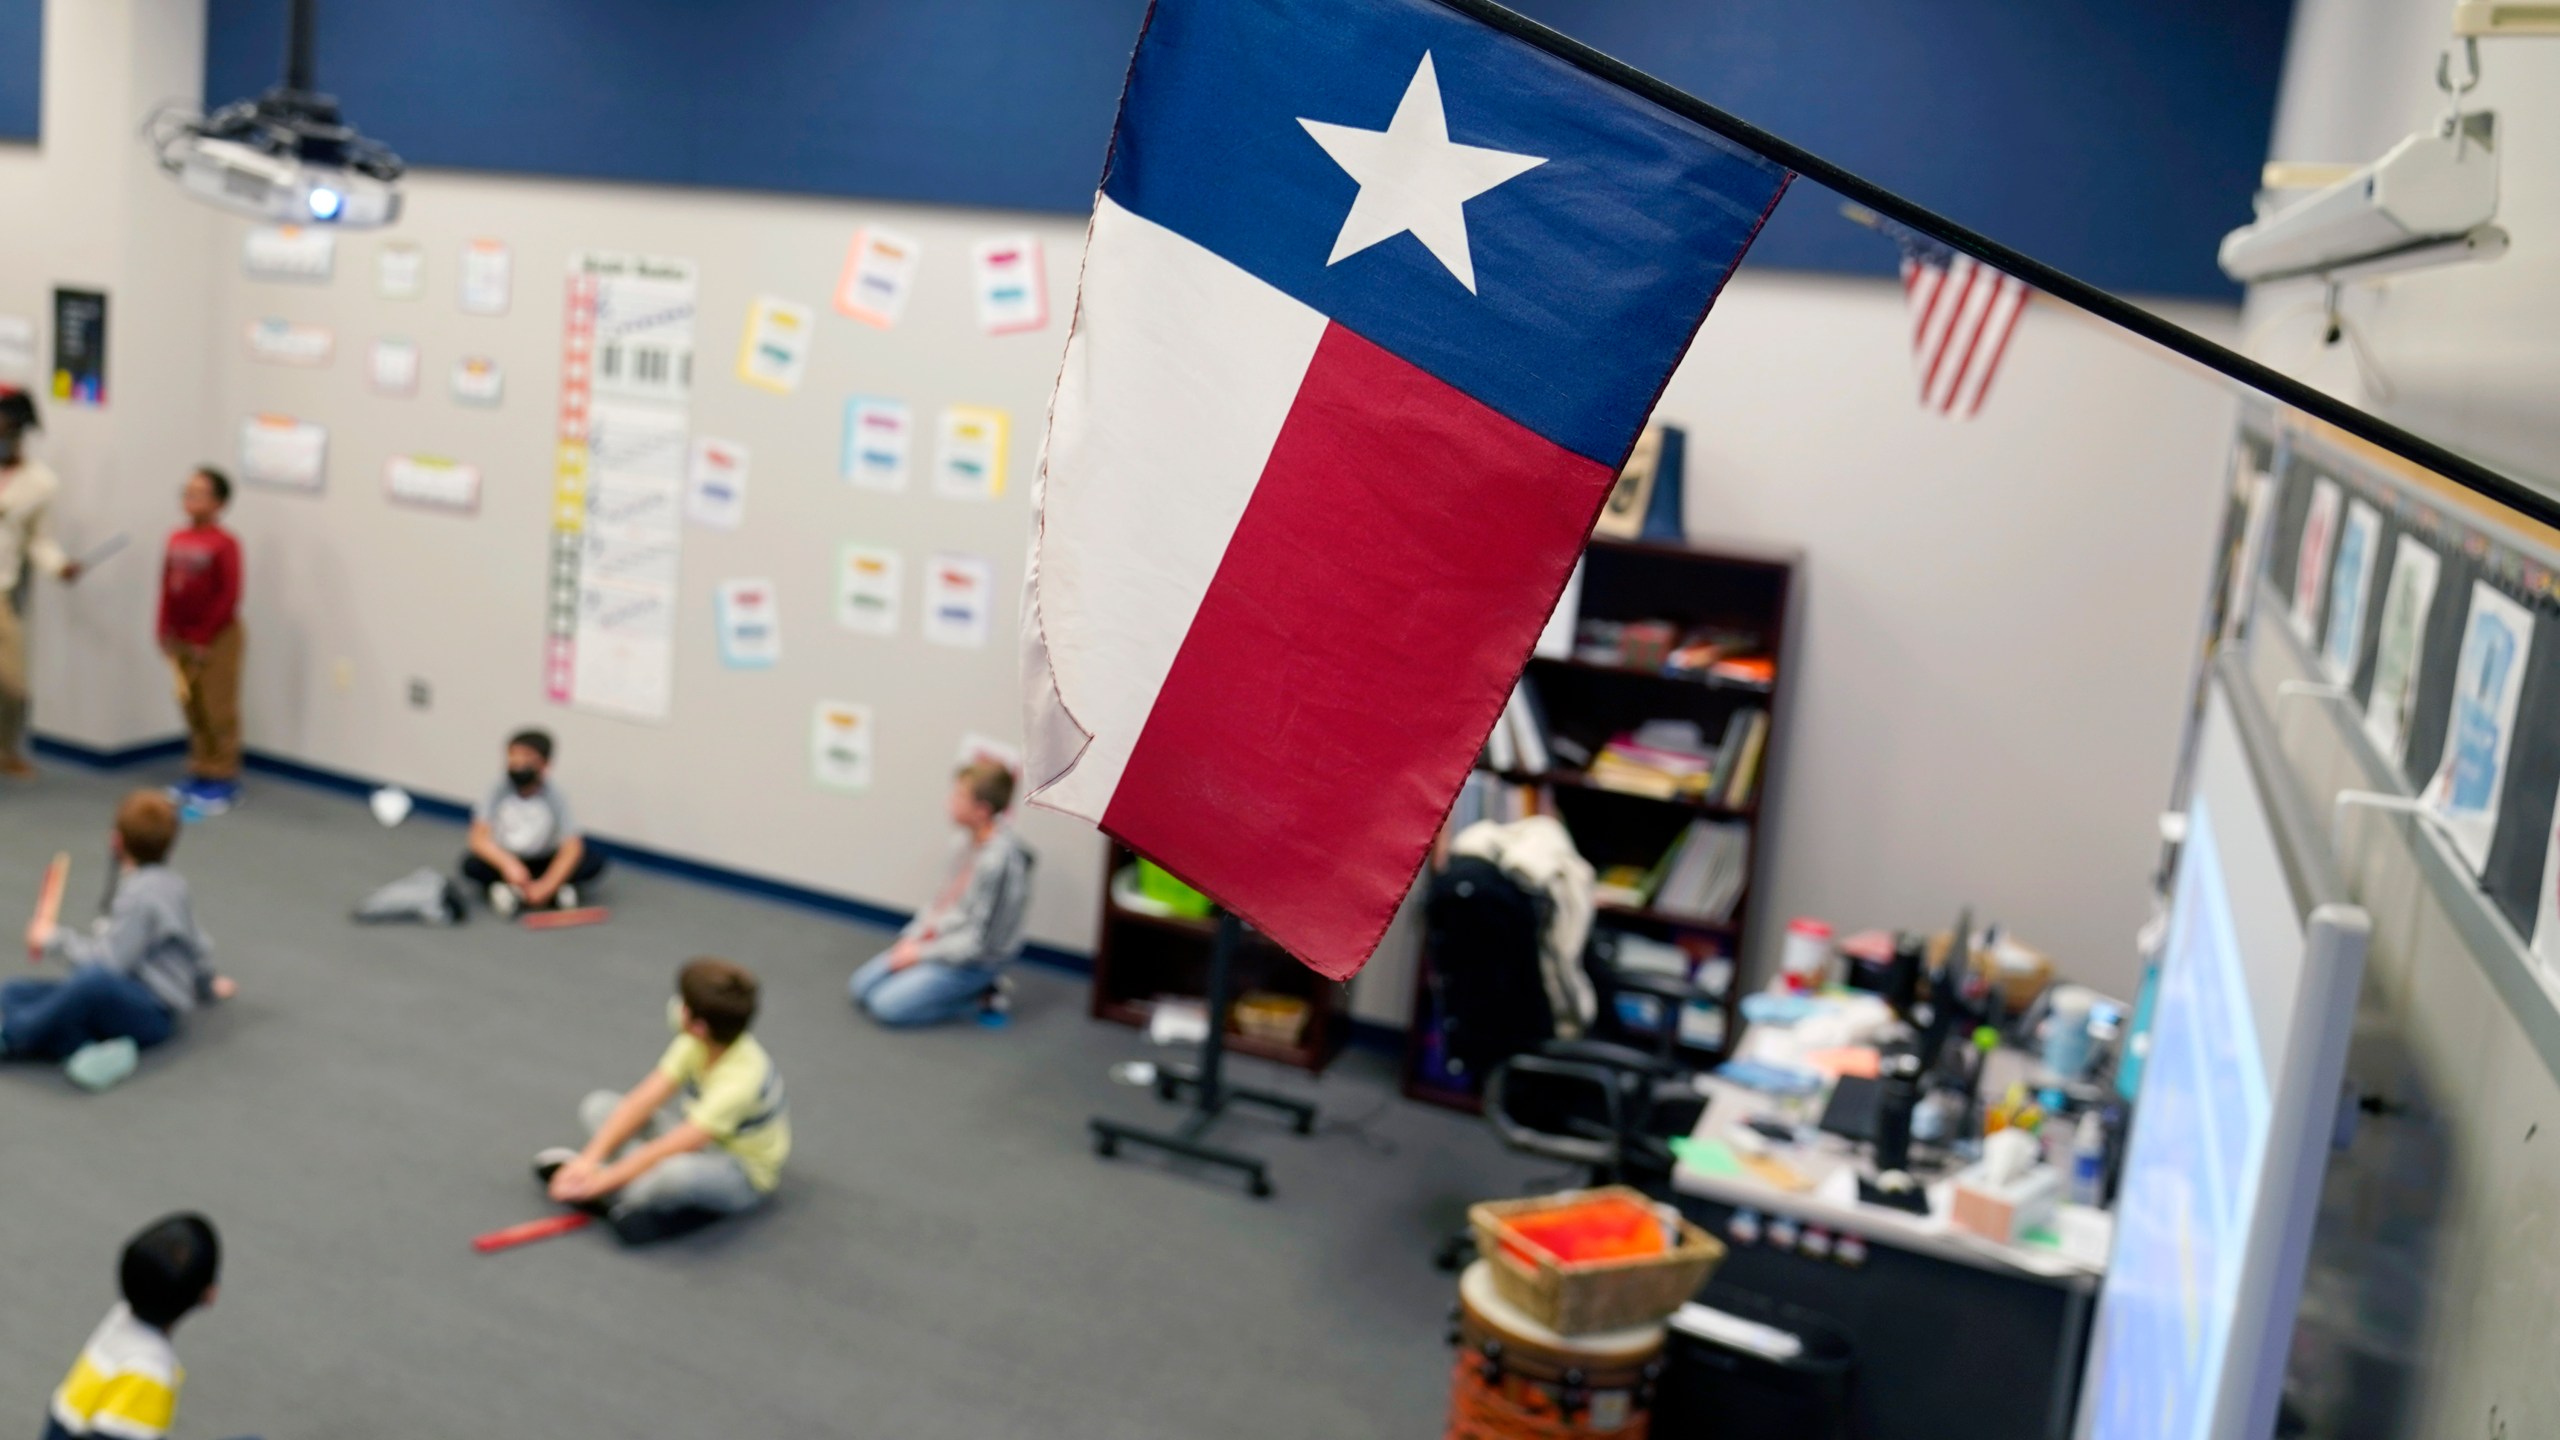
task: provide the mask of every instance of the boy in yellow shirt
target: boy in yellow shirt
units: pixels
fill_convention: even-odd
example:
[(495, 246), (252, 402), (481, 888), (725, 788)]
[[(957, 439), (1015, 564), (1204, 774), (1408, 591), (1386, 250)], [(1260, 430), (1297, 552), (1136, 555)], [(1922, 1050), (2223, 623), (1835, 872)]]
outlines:
[[(679, 1033), (651, 1073), (626, 1092), (596, 1091), (583, 1101), (579, 1117), (591, 1136), (583, 1149), (552, 1148), (537, 1154), (534, 1169), (554, 1200), (599, 1211), (625, 1243), (640, 1243), (687, 1231), (759, 1205), (774, 1192), (792, 1143), (782, 1079), (770, 1056), (747, 1030), (758, 1005), (758, 984), (753, 974), (726, 959), (692, 959), (680, 970), (670, 1017)], [(685, 1102), (679, 1116), (661, 1114), (679, 1097)]]
[(220, 1260), (219, 1238), (209, 1220), (187, 1212), (165, 1217), (136, 1236), (123, 1250), (119, 1276), (123, 1300), (92, 1333), (71, 1370), (51, 1398), (44, 1440), (85, 1440), (93, 1436), (127, 1440), (161, 1440), (171, 1428), (183, 1375), (168, 1334), (182, 1317), (214, 1300)]

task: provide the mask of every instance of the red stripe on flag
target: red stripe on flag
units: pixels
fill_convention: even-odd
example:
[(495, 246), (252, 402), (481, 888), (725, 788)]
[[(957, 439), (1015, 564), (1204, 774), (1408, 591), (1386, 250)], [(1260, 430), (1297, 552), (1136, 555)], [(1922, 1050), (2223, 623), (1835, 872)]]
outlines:
[(1103, 828), (1218, 899), (1319, 972), (1343, 979), (1364, 964), (1400, 903), (1562, 585), (1614, 477), (1607, 467), (1567, 451), (1337, 325), (1328, 329), (1102, 819)]
[(1979, 266), (1968, 267), (1955, 299), (1955, 307), (1949, 317), (1947, 332), (1942, 335), (1932, 354), (1928, 358), (1921, 386), (1924, 403), (1934, 391), (1936, 378), (1949, 350), (1955, 328), (1962, 323), (1965, 305), (1971, 293), (1975, 281), (1982, 271)]
[(1956, 371), (1951, 379), (1946, 398), (1940, 407), (1942, 413), (1951, 413), (1959, 397), (1963, 394), (1975, 355), (1981, 344), (1990, 315), (2000, 305), (2003, 293), (2010, 282), (2007, 276), (1994, 272), (1994, 283), (1984, 309), (1971, 326)]

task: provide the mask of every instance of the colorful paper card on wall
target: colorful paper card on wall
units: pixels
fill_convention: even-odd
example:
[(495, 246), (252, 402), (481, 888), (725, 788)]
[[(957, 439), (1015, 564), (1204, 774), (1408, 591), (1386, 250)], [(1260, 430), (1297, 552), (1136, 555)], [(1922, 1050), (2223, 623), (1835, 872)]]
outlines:
[(294, 226), (260, 226), (245, 232), (243, 243), (243, 263), (248, 277), (259, 280), (325, 283), (333, 276), (335, 233), (327, 228)]
[(978, 323), (991, 336), (1044, 329), (1048, 321), (1044, 266), (1040, 242), (1035, 235), (1025, 233), (991, 237), (976, 243), (972, 253)]
[(417, 299), (424, 293), (425, 251), (419, 244), (402, 241), (386, 241), (377, 249), (375, 273), (377, 293), (380, 297), (390, 299)]
[(106, 404), (107, 328), (107, 296), (103, 291), (56, 288), (53, 293), (53, 328), (54, 360), (51, 389), (55, 401), (100, 408)]
[(31, 383), (36, 375), (37, 353), (35, 324), (29, 316), (0, 315), (0, 383), (23, 385)]
[(748, 447), (738, 442), (697, 435), (692, 442), (687, 474), (686, 517), (693, 523), (714, 529), (737, 530), (743, 525), (750, 457)]
[(814, 707), (811, 734), (811, 762), (814, 782), (823, 787), (851, 791), (867, 790), (872, 781), (873, 725), (870, 707), (858, 703), (822, 700)]
[(719, 651), (724, 664), (732, 668), (767, 668), (781, 659), (781, 634), (779, 626), (778, 594), (772, 581), (763, 579), (734, 579), (721, 582), (716, 593), (716, 616)]
[(2351, 686), (2361, 658), (2361, 647), (2372, 579), (2377, 569), (2382, 520), (2376, 508), (2360, 499), (2348, 504), (2346, 521), (2338, 539), (2336, 560), (2332, 573), (2322, 661), (2334, 685)]
[(326, 366), (334, 353), (334, 334), (328, 327), (293, 323), (280, 318), (268, 318), (250, 322), (246, 329), (248, 348), (253, 358), (270, 363), (304, 366)]
[(410, 455), (393, 457), (385, 464), (385, 488), (392, 501), (410, 506), (466, 513), (477, 511), (482, 477), (478, 466), (442, 457)]
[(931, 557), (924, 588), (925, 616), (922, 627), (925, 638), (931, 643), (977, 649), (986, 645), (991, 632), (992, 568), (984, 557), (944, 552)]
[(376, 393), (389, 396), (408, 396), (416, 393), (421, 369), (420, 351), (414, 342), (393, 338), (376, 339), (371, 349), (369, 370), (371, 387)]
[(262, 414), (243, 418), (240, 430), (239, 470), (243, 482), (270, 487), (316, 492), (324, 487), (327, 435), (324, 427), (285, 416)]
[(1005, 411), (986, 407), (954, 406), (942, 410), (935, 466), (934, 492), (947, 498), (989, 500), (1003, 493), (1010, 418)]
[(511, 251), (503, 241), (478, 239), (466, 243), (461, 253), (458, 304), (463, 313), (494, 316), (506, 314), (511, 304), (512, 263)]
[(2386, 588), (2377, 642), (2374, 677), (2365, 715), (2365, 730), (2379, 752), (2397, 764), (2402, 763), (2417, 690), (2416, 680), (2423, 659), (2426, 626), (2438, 585), (2440, 561), (2434, 550), (2413, 536), (2398, 536), (2390, 582)]
[(891, 231), (868, 227), (854, 233), (834, 300), (835, 308), (846, 317), (885, 329), (894, 327), (900, 319), (921, 258), (921, 247), (913, 238)]
[(789, 395), (797, 391), (806, 371), (815, 325), (811, 308), (774, 297), (758, 297), (749, 310), (736, 366), (741, 381), (778, 394)]
[(501, 403), (503, 395), (503, 369), (492, 357), (463, 357), (456, 362), (451, 373), (451, 393), (456, 402), (484, 407), (493, 407)]
[(910, 410), (905, 402), (894, 398), (856, 395), (845, 403), (840, 458), (840, 475), (858, 487), (890, 492), (905, 491), (909, 482), (912, 448), (912, 422)]
[(2531, 611), (2484, 581), (2475, 581), (2459, 656), (2443, 759), (2421, 798), (2441, 816), (2450, 839), (2476, 874), (2484, 867), (2494, 833), (2533, 631)]
[(2296, 637), (2308, 646), (2315, 641), (2314, 629), (2326, 583), (2329, 563), (2334, 548), (2342, 500), (2340, 486), (2334, 479), (2320, 478), (2315, 484), (2300, 536), (2289, 621)]
[(847, 544), (840, 552), (837, 593), (837, 616), (842, 627), (859, 633), (882, 636), (895, 635), (899, 629), (902, 587), (902, 559), (898, 550), (855, 544)]

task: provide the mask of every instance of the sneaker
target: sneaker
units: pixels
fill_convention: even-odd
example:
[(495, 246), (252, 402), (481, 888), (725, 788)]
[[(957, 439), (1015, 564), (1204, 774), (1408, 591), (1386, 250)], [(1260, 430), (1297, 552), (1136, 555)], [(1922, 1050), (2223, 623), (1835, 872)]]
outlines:
[(138, 1046), (129, 1037), (85, 1044), (64, 1062), (64, 1074), (75, 1084), (93, 1093), (104, 1091), (131, 1076), (138, 1067)]
[(580, 909), (580, 899), (578, 891), (573, 884), (564, 883), (555, 890), (552, 902), (552, 908), (563, 911)]
[(581, 1152), (568, 1147), (556, 1146), (538, 1150), (533, 1163), (533, 1175), (546, 1186), (557, 1171), (575, 1158)]
[(1009, 1022), (1013, 1001), (1013, 985), (1009, 977), (998, 976), (990, 985), (982, 997), (978, 1023), (986, 1028), (1001, 1028)]
[(490, 884), (487, 890), (487, 897), (491, 909), (500, 919), (514, 919), (521, 907), (521, 897), (511, 885), (501, 881)]
[(192, 807), (200, 816), (213, 816), (223, 814), (236, 807), (240, 794), (240, 786), (236, 780), (197, 779), (188, 782)]

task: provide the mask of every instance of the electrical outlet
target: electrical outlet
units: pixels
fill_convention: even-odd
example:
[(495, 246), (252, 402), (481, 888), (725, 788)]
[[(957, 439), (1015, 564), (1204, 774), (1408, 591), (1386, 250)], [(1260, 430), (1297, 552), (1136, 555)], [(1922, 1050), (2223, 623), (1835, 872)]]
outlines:
[(332, 683), (335, 690), (341, 693), (349, 692), (353, 687), (354, 679), (354, 670), (351, 660), (341, 657), (334, 661), (331, 670)]
[(407, 692), (410, 708), (423, 711), (431, 708), (432, 694), (429, 682), (423, 679), (413, 678), (408, 682)]

